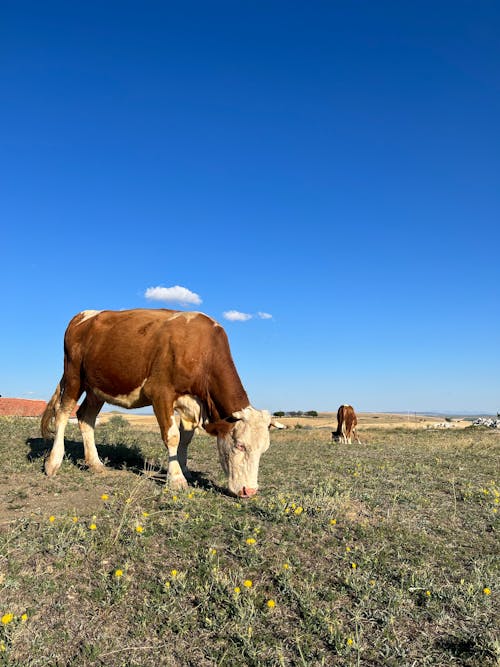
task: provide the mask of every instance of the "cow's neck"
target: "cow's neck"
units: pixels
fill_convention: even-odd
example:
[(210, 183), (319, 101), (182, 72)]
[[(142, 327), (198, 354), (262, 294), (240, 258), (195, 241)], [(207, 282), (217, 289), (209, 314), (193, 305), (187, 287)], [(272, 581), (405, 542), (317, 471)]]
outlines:
[(249, 399), (233, 364), (218, 369), (220, 372), (211, 374), (208, 384), (205, 402), (207, 407), (209, 422), (213, 423), (220, 420), (228, 418), (235, 412), (241, 410), (249, 405)]

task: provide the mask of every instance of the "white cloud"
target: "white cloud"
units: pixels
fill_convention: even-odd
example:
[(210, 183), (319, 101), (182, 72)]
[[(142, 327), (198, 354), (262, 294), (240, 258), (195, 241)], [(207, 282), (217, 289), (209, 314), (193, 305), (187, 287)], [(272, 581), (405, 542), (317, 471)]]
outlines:
[(223, 313), (224, 318), (230, 321), (246, 321), (254, 317), (250, 314), (244, 313), (234, 310), (230, 310)]
[(261, 319), (272, 319), (273, 316), (271, 314), (264, 312), (258, 312), (258, 317)]
[(154, 301), (173, 302), (184, 304), (193, 304), (198, 305), (202, 303), (202, 300), (199, 295), (184, 287), (176, 285), (176, 286), (166, 288), (161, 286), (147, 288), (144, 296), (146, 299)]

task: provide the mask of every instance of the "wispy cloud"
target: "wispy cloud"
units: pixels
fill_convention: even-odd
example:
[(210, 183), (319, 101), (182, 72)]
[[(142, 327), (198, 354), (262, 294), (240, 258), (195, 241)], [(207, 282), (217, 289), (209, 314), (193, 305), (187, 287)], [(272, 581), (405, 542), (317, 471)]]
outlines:
[(147, 288), (144, 295), (146, 299), (153, 301), (160, 301), (169, 303), (192, 304), (198, 305), (202, 303), (202, 300), (199, 295), (184, 287), (176, 285), (172, 287), (164, 287), (160, 286)]
[(255, 315), (241, 312), (236, 310), (232, 310), (223, 312), (223, 316), (226, 320), (233, 321), (237, 321), (244, 322), (257, 317), (261, 319), (272, 319), (272, 315), (268, 313), (263, 312), (259, 312)]
[(234, 310), (230, 310), (223, 313), (224, 318), (230, 321), (246, 321), (252, 318), (252, 315)]

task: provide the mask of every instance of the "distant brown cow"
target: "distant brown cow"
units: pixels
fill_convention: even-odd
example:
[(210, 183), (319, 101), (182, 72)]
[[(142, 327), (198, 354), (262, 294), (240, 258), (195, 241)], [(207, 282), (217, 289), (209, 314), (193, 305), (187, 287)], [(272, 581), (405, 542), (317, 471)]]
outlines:
[[(64, 373), (42, 417), (42, 434), (47, 438), (54, 420), (55, 440), (45, 466), (47, 476), (55, 475), (63, 460), (65, 427), (72, 410), (84, 392), (86, 396), (77, 413), (85, 451), (85, 463), (97, 472), (103, 469), (95, 444), (94, 429), (96, 418), (105, 401), (128, 409), (152, 405), (160, 427), (162, 438), (169, 451), (168, 475), (172, 488), (187, 487), (187, 450), (196, 427), (200, 426), (209, 433), (216, 436), (220, 463), (228, 477), (229, 491), (243, 498), (253, 496), (257, 491), (258, 468), (261, 454), (269, 448), (269, 428), (272, 421), (269, 413), (252, 407), (234, 365), (225, 331), (217, 322), (202, 313), (177, 311), (165, 309), (138, 309), (125, 311), (84, 311), (76, 315), (68, 325), (64, 340)], [(180, 426), (176, 422), (174, 410), (180, 415)]]
[(353, 406), (344, 404), (339, 407), (337, 414), (337, 421), (338, 423), (336, 431), (332, 432), (332, 439), (341, 442), (348, 444), (352, 444), (352, 438), (355, 437), (358, 443), (362, 444), (357, 434), (356, 428), (357, 424), (357, 419)]

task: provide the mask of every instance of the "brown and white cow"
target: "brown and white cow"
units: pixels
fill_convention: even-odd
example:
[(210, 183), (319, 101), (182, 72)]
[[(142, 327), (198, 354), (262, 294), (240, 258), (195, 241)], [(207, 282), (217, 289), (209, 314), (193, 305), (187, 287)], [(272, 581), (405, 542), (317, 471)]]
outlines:
[(337, 414), (337, 430), (332, 433), (332, 439), (341, 442), (348, 444), (352, 444), (352, 438), (355, 437), (358, 443), (362, 444), (357, 434), (356, 428), (357, 424), (357, 418), (354, 410), (351, 405), (344, 404), (339, 407)]
[[(123, 311), (82, 311), (70, 321), (64, 336), (64, 373), (42, 417), (42, 433), (45, 438), (55, 431), (55, 439), (44, 469), (49, 477), (55, 475), (62, 462), (64, 454), (64, 430), (71, 412), (84, 392), (86, 396), (77, 413), (84, 446), (86, 464), (96, 472), (104, 469), (95, 445), (94, 430), (97, 415), (106, 401), (124, 408), (135, 408), (152, 405), (169, 455), (168, 472), (170, 484), (173, 488), (187, 487), (187, 450), (197, 425), (217, 438), (219, 460), (227, 476), (230, 492), (242, 498), (253, 496), (258, 488), (258, 471), (260, 456), (269, 448), (269, 428), (272, 421), (269, 413), (252, 407), (234, 365), (225, 331), (217, 322), (202, 313), (177, 311), (165, 309), (136, 309)], [(174, 410), (180, 415), (180, 425), (176, 421)]]

